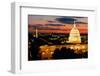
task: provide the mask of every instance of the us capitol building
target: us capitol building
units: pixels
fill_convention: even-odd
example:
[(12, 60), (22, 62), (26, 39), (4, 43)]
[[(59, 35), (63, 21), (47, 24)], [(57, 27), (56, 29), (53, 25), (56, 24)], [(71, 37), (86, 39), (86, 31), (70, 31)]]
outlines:
[(75, 21), (74, 23), (74, 27), (71, 29), (69, 37), (69, 41), (67, 42), (72, 43), (81, 43), (81, 40), (80, 33), (76, 26)]

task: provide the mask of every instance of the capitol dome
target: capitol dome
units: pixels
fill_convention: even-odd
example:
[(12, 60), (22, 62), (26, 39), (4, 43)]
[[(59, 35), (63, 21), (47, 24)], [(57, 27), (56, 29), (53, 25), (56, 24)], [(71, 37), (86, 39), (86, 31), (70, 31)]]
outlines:
[(81, 39), (79, 30), (77, 28), (75, 23), (74, 22), (74, 26), (71, 30), (69, 36), (69, 43), (81, 43)]

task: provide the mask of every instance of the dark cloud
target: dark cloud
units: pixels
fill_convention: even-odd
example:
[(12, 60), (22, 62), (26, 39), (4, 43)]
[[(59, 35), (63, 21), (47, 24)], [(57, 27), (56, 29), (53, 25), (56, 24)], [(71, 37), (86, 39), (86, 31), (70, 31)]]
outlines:
[(37, 29), (36, 28), (40, 30), (62, 30), (60, 28), (56, 28), (45, 26), (37, 26), (39, 27), (32, 26), (33, 29)]
[(62, 24), (47, 24), (47, 26), (65, 26)]
[(76, 21), (77, 20), (71, 17), (62, 17), (60, 18), (56, 18), (56, 20), (62, 23), (64, 23), (73, 24), (75, 20)]

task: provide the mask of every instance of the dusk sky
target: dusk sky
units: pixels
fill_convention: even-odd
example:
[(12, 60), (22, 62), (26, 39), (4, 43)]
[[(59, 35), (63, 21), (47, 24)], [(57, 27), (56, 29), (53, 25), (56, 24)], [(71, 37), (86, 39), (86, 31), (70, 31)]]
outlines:
[(69, 33), (73, 26), (74, 21), (75, 21), (78, 29), (79, 29), (80, 33), (87, 33), (88, 29), (88, 18), (86, 17), (79, 17), (65, 16), (52, 16), (48, 15), (50, 16), (44, 15), (28, 15), (28, 20), (29, 32), (35, 32), (35, 29), (33, 28), (37, 27), (38, 31), (38, 32), (43, 33)]

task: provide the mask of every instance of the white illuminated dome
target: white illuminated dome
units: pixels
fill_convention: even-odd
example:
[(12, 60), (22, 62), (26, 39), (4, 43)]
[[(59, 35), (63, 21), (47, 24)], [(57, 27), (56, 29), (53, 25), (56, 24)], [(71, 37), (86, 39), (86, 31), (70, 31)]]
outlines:
[(77, 28), (75, 23), (74, 22), (74, 27), (71, 29), (69, 37), (69, 43), (81, 43), (81, 39), (79, 30)]

